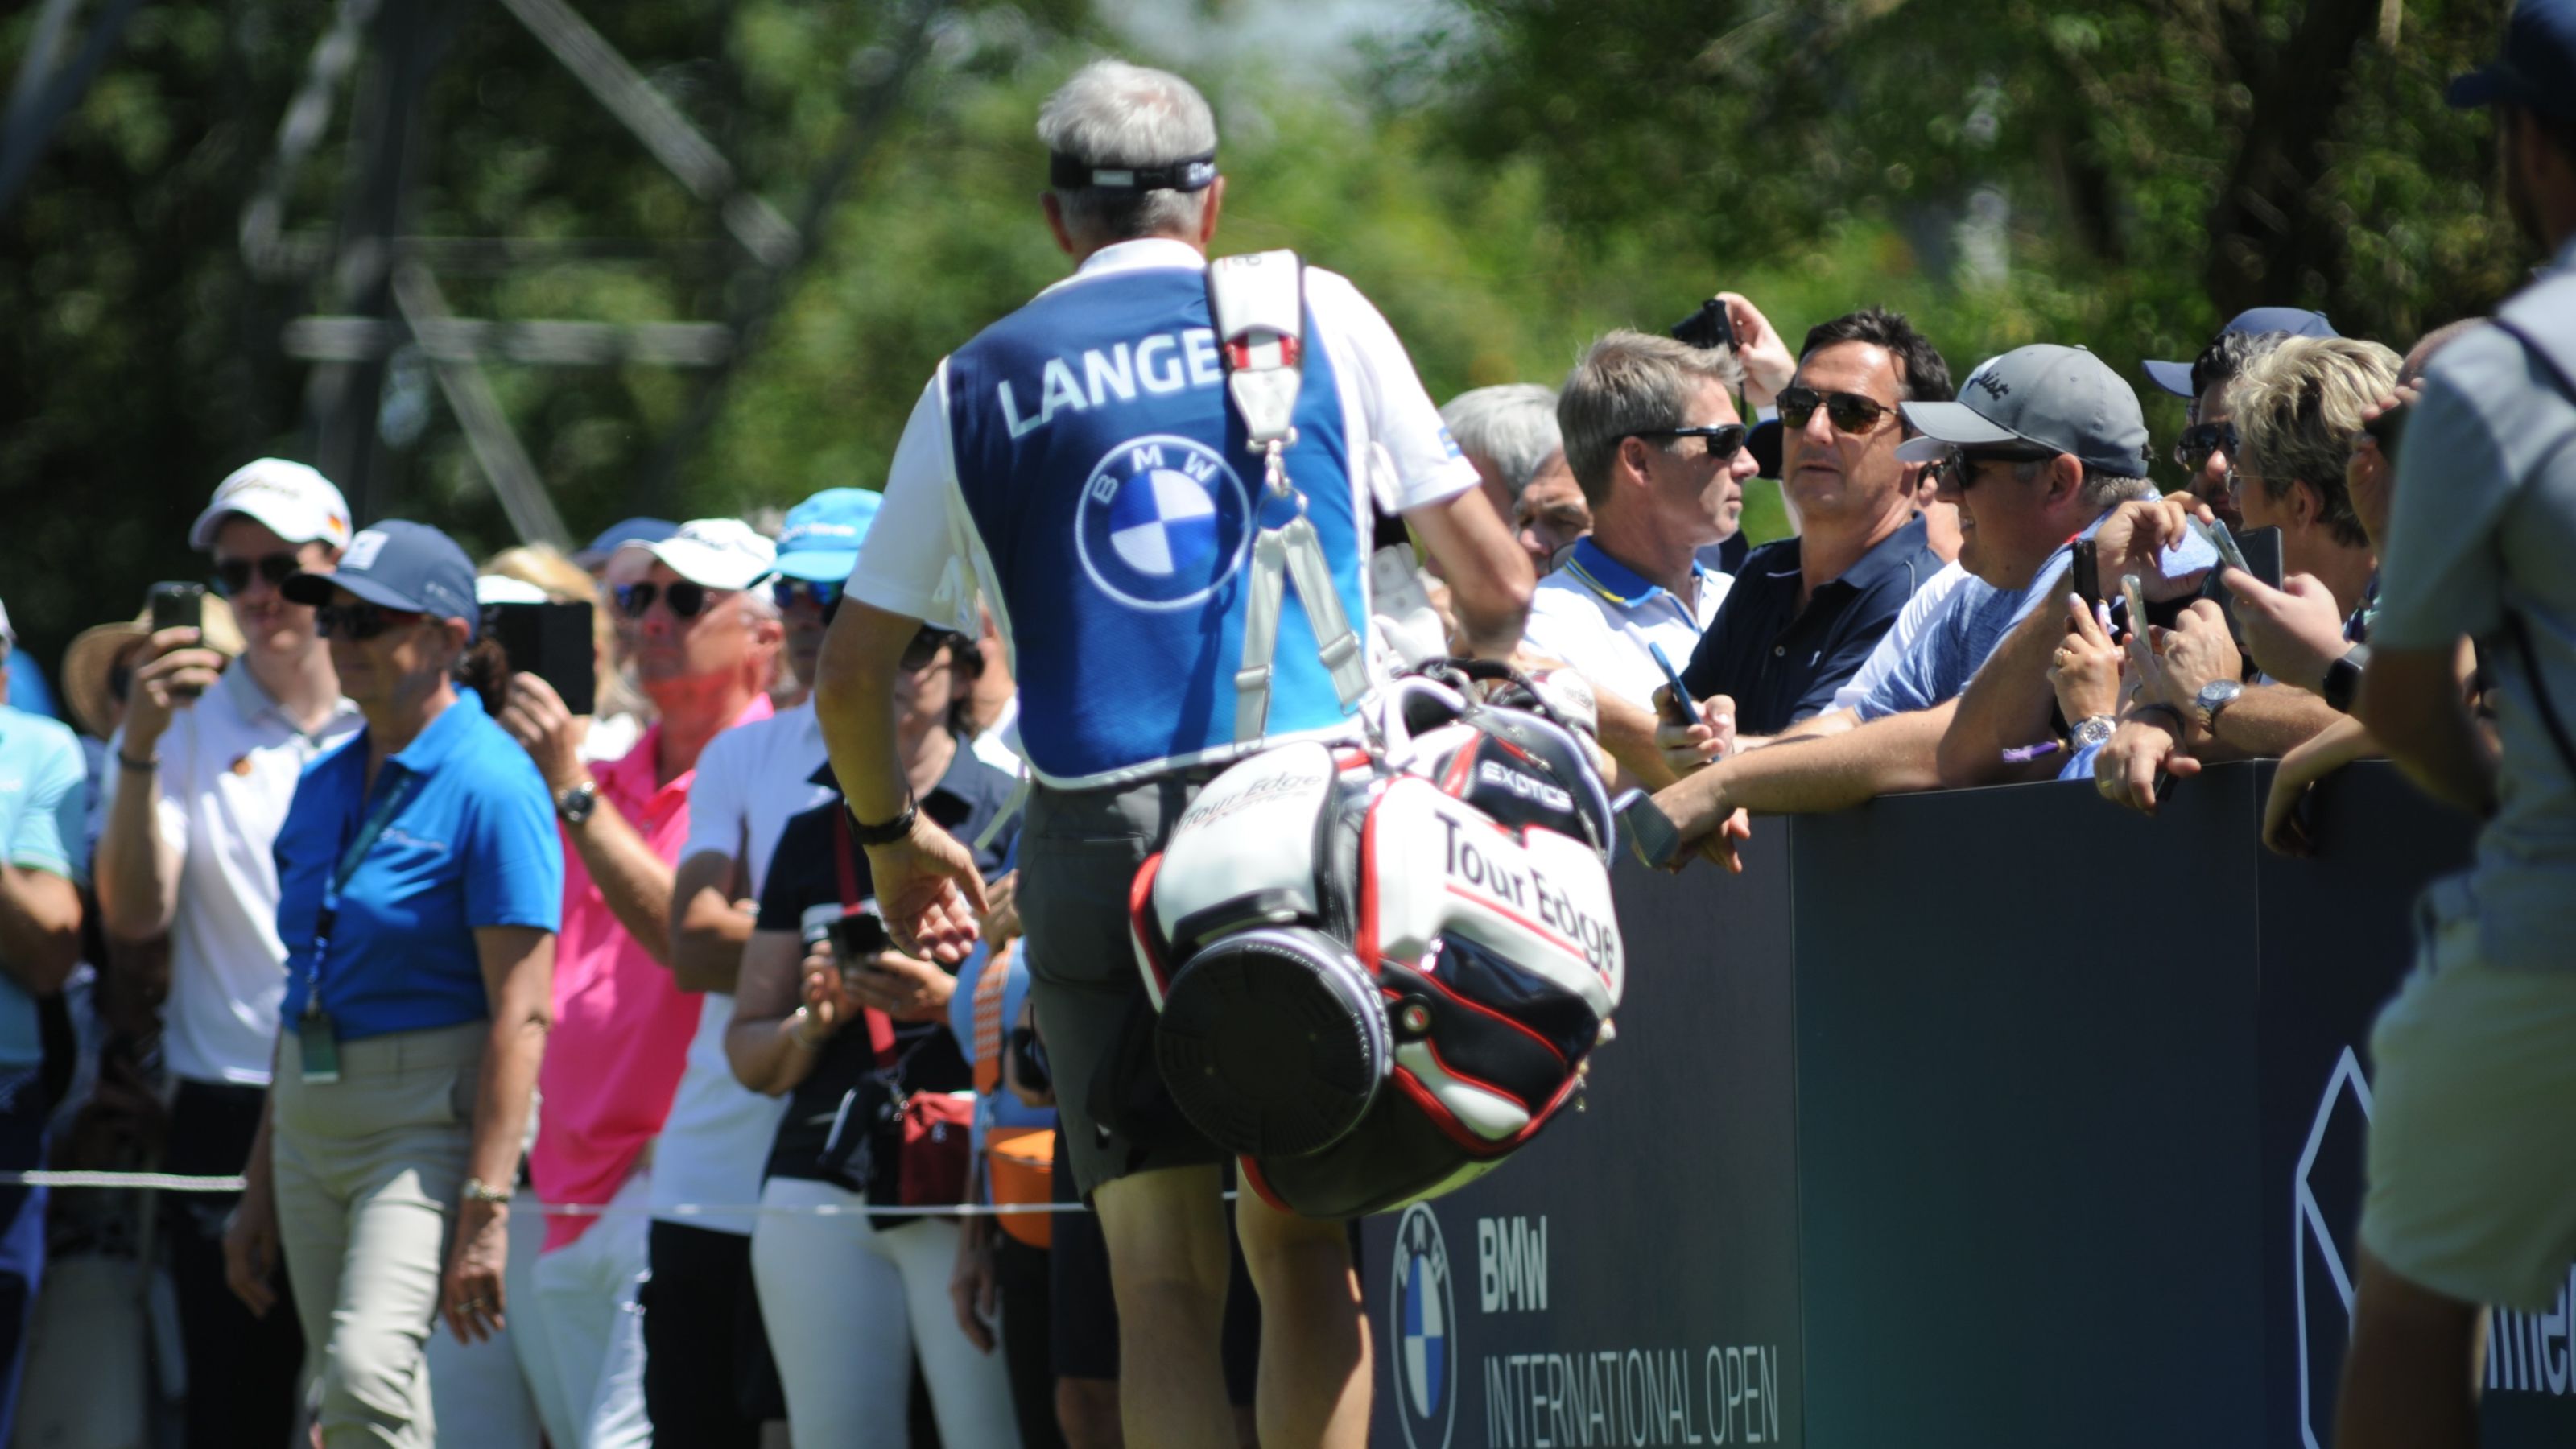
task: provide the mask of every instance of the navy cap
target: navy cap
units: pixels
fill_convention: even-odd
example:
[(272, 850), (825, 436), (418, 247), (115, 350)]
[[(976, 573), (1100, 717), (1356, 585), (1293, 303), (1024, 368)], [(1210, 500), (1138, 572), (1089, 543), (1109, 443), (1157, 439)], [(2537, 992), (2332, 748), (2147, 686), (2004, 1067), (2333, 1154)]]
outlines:
[(426, 524), (386, 519), (352, 536), (333, 571), (292, 574), (279, 589), (292, 602), (316, 606), (328, 603), (335, 588), (383, 607), (465, 620), (471, 637), (479, 618), (474, 565), (462, 549), (443, 532)]
[(596, 569), (613, 555), (618, 548), (628, 543), (652, 544), (668, 540), (678, 532), (680, 525), (670, 520), (640, 516), (623, 520), (605, 529), (586, 547), (575, 554), (573, 562), (586, 569)]
[(2521, 0), (2510, 13), (2499, 53), (2487, 65), (2451, 80), (2445, 94), (2450, 106), (2463, 109), (2510, 103), (2556, 119), (2576, 119), (2576, 4), (2568, 0)]
[(1777, 417), (1756, 422), (1749, 428), (1744, 447), (1754, 456), (1757, 466), (1755, 476), (1776, 481), (1781, 478), (1783, 425)]
[[(2249, 309), (2228, 322), (2217, 334), (2279, 332), (2302, 337), (2331, 338), (2340, 336), (2323, 313), (2290, 307), (2259, 307)], [(2142, 363), (2147, 376), (2160, 390), (2188, 399), (2196, 397), (2191, 382), (2193, 361), (2149, 361)]]

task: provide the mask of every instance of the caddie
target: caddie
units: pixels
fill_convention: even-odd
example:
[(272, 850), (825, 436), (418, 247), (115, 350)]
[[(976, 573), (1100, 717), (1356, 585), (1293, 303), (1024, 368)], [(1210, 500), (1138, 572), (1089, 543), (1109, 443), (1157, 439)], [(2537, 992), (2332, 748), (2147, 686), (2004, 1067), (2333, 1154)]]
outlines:
[[(1501, 659), (1516, 646), (1533, 582), (1530, 566), (1452, 441), (1390, 326), (1347, 280), (1281, 253), (1208, 262), (1225, 191), (1208, 104), (1180, 77), (1107, 59), (1085, 67), (1045, 102), (1036, 128), (1051, 157), (1046, 224), (1077, 270), (946, 358), (913, 412), (823, 658), (817, 707), (889, 927), (936, 960), (960, 960), (974, 937), (985, 891), (965, 848), (917, 810), (894, 747), (896, 663), (924, 621), (971, 630), (979, 588), (1010, 647), (1032, 784), (1020, 837), (1018, 904), (1031, 944), (1036, 1018), (1050, 1055), (1073, 1178), (1101, 1215), (1120, 1312), (1122, 1419), (1139, 1449), (1235, 1442), (1217, 1356), (1228, 1259), (1219, 1184), (1225, 1154), (1167, 1113), (1125, 1108), (1155, 1089), (1128, 1069), (1143, 994), (1126, 923), (1131, 880), (1195, 794), (1224, 764), (1288, 738), (1356, 737), (1352, 707), (1366, 682), (1350, 623), (1365, 623), (1372, 493), (1427, 545), (1450, 586), (1462, 652)], [(1365, 1443), (1371, 1377), (1359, 1294), (1344, 1225), (1289, 1216), (1243, 1193), (1241, 1238), (1265, 1314), (1258, 1434), (1272, 1449)]]

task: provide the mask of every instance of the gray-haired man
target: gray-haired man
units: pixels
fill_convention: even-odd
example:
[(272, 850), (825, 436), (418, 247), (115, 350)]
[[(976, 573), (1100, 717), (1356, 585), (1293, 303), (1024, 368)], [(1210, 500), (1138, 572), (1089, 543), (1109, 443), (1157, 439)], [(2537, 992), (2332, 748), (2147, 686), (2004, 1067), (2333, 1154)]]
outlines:
[[(956, 579), (974, 578), (1012, 650), (1026, 758), (1036, 778), (1021, 836), (1019, 900), (1073, 1176), (1099, 1210), (1120, 1310), (1122, 1410), (1130, 1445), (1200, 1448), (1234, 1438), (1217, 1356), (1227, 1260), (1218, 1185), (1225, 1153), (1195, 1134), (1092, 1119), (1093, 1090), (1141, 993), (1124, 913), (1130, 880), (1212, 772), (1283, 737), (1345, 738), (1353, 724), (1319, 658), (1302, 597), (1288, 604), (1263, 717), (1236, 729), (1249, 544), (1260, 515), (1237, 468), (1247, 467), (1209, 320), (1205, 255), (1224, 197), (1207, 103), (1179, 77), (1107, 60), (1086, 67), (1045, 103), (1037, 129), (1053, 158), (1047, 224), (1078, 270), (947, 358), (907, 428), (823, 660), (817, 708), (888, 925), (906, 943), (953, 962), (971, 947), (984, 888), (966, 849), (914, 808), (894, 749), (896, 662), (924, 619), (975, 627)], [(1304, 380), (1293, 418), (1303, 440), (1287, 457), (1349, 619), (1365, 619), (1370, 473), (1392, 472), (1392, 505), (1443, 565), (1460, 629), (1476, 652), (1500, 658), (1517, 645), (1532, 574), (1453, 444), (1384, 318), (1342, 277), (1304, 272)], [(1343, 1226), (1297, 1218), (1244, 1194), (1241, 1241), (1265, 1310), (1258, 1433), (1272, 1449), (1365, 1442), (1370, 1378), (1359, 1294)]]

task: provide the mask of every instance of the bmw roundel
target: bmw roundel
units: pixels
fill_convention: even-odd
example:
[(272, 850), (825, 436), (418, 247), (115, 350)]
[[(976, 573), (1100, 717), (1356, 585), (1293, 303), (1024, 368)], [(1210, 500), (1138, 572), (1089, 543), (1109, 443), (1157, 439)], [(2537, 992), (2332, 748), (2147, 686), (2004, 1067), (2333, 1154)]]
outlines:
[(1148, 435), (1119, 444), (1102, 457), (1085, 483), (1076, 518), (1076, 551), (1090, 580), (1109, 595), (1133, 607), (1156, 610), (1184, 608), (1199, 603), (1238, 570), (1248, 547), (1254, 524), (1243, 480), (1217, 451), (1197, 441), (1172, 435)]
[(1436, 1217), (1427, 1204), (1417, 1203), (1405, 1209), (1395, 1232), (1394, 1273), (1390, 1298), (1391, 1336), (1397, 1347), (1393, 1365), (1400, 1428), (1410, 1449), (1447, 1449), (1454, 1423), (1459, 1354), (1455, 1337), (1456, 1311), (1447, 1254)]

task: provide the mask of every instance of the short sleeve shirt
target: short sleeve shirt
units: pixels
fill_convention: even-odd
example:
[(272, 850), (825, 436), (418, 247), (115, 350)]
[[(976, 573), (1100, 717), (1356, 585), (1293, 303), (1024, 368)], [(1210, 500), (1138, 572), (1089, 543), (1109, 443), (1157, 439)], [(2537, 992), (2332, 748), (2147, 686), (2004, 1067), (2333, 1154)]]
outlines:
[(1831, 707), (1837, 690), (1859, 669), (1916, 590), (1943, 567), (1930, 545), (1924, 520), (1916, 517), (1868, 550), (1848, 570), (1810, 591), (1804, 609), (1798, 603), (1804, 584), (1799, 540), (1782, 540), (1753, 550), (1683, 677), (1697, 699), (1722, 694), (1734, 700), (1738, 730), (1750, 735), (1774, 735)]
[(1963, 567), (1953, 560), (1916, 589), (1860, 668), (1835, 694), (1830, 707), (1857, 711), (1861, 702), (1892, 674), (1920, 636), (1925, 626), (1955, 591), (1971, 579)]
[(551, 797), (528, 754), (486, 715), (477, 695), (464, 691), (409, 744), (386, 760), (371, 791), (365, 779), (369, 733), (363, 730), (305, 771), (274, 847), (280, 888), (278, 932), (287, 949), (288, 985), (279, 1011), (284, 1026), (294, 1029), (315, 986), (317, 924), (334, 872), (369, 820), (396, 802), (341, 890), (327, 951), (319, 963), (319, 1002), (342, 1041), (466, 1024), (490, 1016), (474, 931), (496, 925), (559, 930), (564, 880), (563, 856)]
[(1863, 721), (1932, 708), (1959, 695), (2013, 626), (2061, 588), (2060, 579), (2071, 554), (2071, 541), (2048, 556), (2025, 589), (2005, 590), (1973, 578), (1963, 584), (1925, 626), (1913, 649), (1900, 659), (1890, 676), (1857, 707)]
[[(2465, 877), (2437, 884), (2432, 901), (2445, 918), (2475, 914), (2483, 959), (2502, 966), (2567, 969), (2572, 959), (2564, 944), (2576, 931), (2576, 789), (2540, 715), (2543, 689), (2562, 722), (2576, 721), (2576, 573), (2565, 562), (2576, 555), (2576, 406), (2519, 340), (2499, 327), (2472, 331), (2443, 348), (2429, 366), (2401, 456), (2377, 611), (2369, 626), (2374, 651), (2445, 651), (2465, 634), (2481, 642), (2501, 739), (2497, 812), (2481, 831), (2474, 865)], [(2573, 247), (2540, 286), (2569, 286)], [(2539, 670), (2535, 684), (2508, 621), (2516, 619)]]
[[(57, 722), (0, 704), (0, 847), (10, 865), (20, 870), (39, 871), (81, 884), (88, 877), (82, 852), (87, 774), (82, 749), (71, 729)], [(41, 1065), (42, 1054), (35, 999), (8, 975), (0, 975), (0, 1071), (20, 1071)]]
[(1565, 662), (1599, 687), (1643, 706), (1666, 681), (1648, 648), (1658, 645), (1677, 667), (1692, 656), (1709, 621), (1717, 615), (1733, 580), (1695, 565), (1696, 605), (1649, 581), (1608, 554), (1589, 536), (1577, 541), (1564, 564), (1540, 581), (1532, 597), (1523, 643), (1531, 652)]
[[(300, 731), (238, 661), (194, 706), (177, 711), (155, 747), (160, 761), (154, 816), (162, 844), (179, 854), (181, 866), (170, 936), (170, 983), (163, 1040), (172, 1072), (182, 1079), (248, 1085), (267, 1084), (286, 977), (285, 948), (276, 930), (279, 895), (274, 846), (303, 772), (316, 758), (352, 738), (365, 723), (353, 704), (341, 699), (328, 720), (310, 734)], [(117, 770), (106, 781), (110, 799), (142, 778)]]

